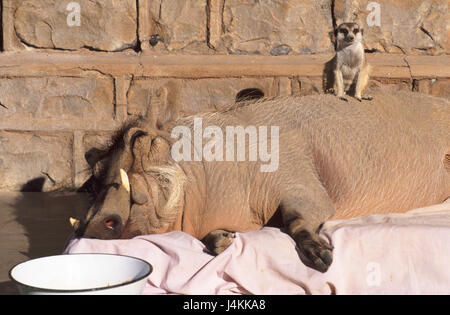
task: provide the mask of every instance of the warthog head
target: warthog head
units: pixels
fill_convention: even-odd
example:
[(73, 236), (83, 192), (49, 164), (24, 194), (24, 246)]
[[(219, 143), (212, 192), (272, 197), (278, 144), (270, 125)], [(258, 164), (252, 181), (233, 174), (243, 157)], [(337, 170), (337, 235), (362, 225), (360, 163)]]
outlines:
[(93, 175), (86, 186), (92, 195), (91, 205), (85, 218), (81, 220), (70, 219), (78, 236), (103, 239), (128, 238), (142, 234), (161, 233), (167, 231), (177, 218), (183, 206), (185, 174), (178, 164), (173, 161), (170, 155), (171, 139), (169, 134), (161, 130), (156, 122), (152, 124), (149, 120), (141, 118), (129, 123), (116, 133), (107, 149), (90, 151), (85, 156), (93, 170)]

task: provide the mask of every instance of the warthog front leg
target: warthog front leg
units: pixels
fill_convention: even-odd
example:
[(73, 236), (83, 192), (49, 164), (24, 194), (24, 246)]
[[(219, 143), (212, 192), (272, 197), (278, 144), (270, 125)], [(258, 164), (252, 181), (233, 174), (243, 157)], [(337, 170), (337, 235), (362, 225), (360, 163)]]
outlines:
[(234, 239), (235, 237), (235, 233), (224, 230), (219, 229), (211, 232), (201, 240), (205, 245), (210, 252), (214, 255), (217, 255), (221, 253), (231, 245), (233, 237)]
[(284, 225), (288, 233), (295, 241), (298, 247), (300, 254), (300, 258), (304, 264), (321, 272), (327, 271), (332, 262), (332, 251), (333, 247), (324, 240), (319, 237), (318, 233), (321, 226), (326, 220), (334, 214), (335, 209), (325, 189), (319, 181), (311, 177), (308, 184), (290, 188), (288, 193), (281, 201), (281, 211)]

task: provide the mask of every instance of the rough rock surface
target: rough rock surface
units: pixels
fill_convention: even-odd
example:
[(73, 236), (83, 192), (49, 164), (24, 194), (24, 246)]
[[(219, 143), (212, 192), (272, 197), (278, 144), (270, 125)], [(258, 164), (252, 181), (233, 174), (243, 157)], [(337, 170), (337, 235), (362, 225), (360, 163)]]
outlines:
[(382, 52), (416, 54), (434, 54), (449, 53), (450, 45), (450, 19), (449, 2), (441, 0), (411, 0), (407, 1), (401, 0), (379, 0), (375, 1), (380, 5), (380, 26), (367, 26), (367, 16), (371, 14), (367, 9), (367, 4), (371, 1), (345, 0), (335, 0), (334, 9), (334, 14), (337, 24), (346, 21), (355, 21), (364, 26), (365, 32), (365, 42), (368, 49), (374, 49)]
[(331, 1), (327, 0), (289, 0), (283, 1), (225, 0), (223, 11), (223, 44), (229, 53), (246, 54), (253, 53), (277, 55), (318, 53), (332, 51), (332, 46), (328, 34), (332, 26)]
[(21, 42), (30, 47), (40, 48), (74, 50), (82, 48), (105, 51), (118, 51), (137, 45), (137, 13), (135, 0), (124, 0), (120, 1), (102, 0), (93, 1), (85, 0), (77, 0), (80, 6), (80, 26), (69, 26), (67, 22), (68, 15), (73, 11), (67, 11), (68, 1), (52, 0), (24, 0), (16, 2), (17, 8), (14, 17), (14, 25), (16, 33)]
[(2, 179), (0, 186), (0, 191), (7, 190), (23, 190), (25, 184), (29, 183), (28, 190), (38, 187), (38, 183), (30, 186), (30, 181), (34, 180), (38, 182), (42, 179), (44, 191), (56, 190), (72, 186), (72, 135), (69, 133), (64, 133), (60, 132), (51, 134), (43, 132), (11, 132), (2, 130), (0, 133), (0, 175)]
[(203, 51), (208, 50), (206, 41), (207, 1), (191, 0), (156, 0), (151, 2), (149, 7), (150, 13), (149, 17), (153, 38), (151, 45), (155, 48), (152, 50), (162, 50), (177, 51), (183, 49), (194, 51), (197, 50)]
[[(334, 51), (330, 36), (333, 26), (342, 22), (357, 21), (365, 30), (365, 40), (368, 49), (381, 52), (427, 55), (449, 54), (450, 48), (450, 17), (449, 2), (442, 0), (379, 0), (375, 1), (343, 0), (187, 0), (126, 0), (122, 1), (104, 0), (78, 0), (81, 15), (80, 26), (68, 26), (67, 19), (71, 12), (67, 10), (68, 1), (46, 0), (4, 0), (3, 39), (6, 50), (18, 50), (40, 48), (60, 50), (73, 50), (88, 49), (96, 51), (120, 51), (131, 48), (137, 51), (143, 50), (152, 53), (215, 54), (238, 54), (287, 55), (324, 53)], [(379, 5), (380, 25), (372, 25), (375, 9), (368, 4)]]
[(9, 128), (34, 129), (38, 128), (47, 129), (74, 129), (93, 128), (112, 121), (114, 114), (114, 85), (111, 78), (103, 78), (89, 77), (82, 78), (62, 77), (30, 78), (0, 78), (0, 128)]
[(190, 114), (203, 110), (225, 108), (235, 103), (236, 97), (239, 92), (248, 88), (255, 88), (261, 90), (265, 96), (274, 96), (277, 88), (272, 78), (252, 79), (248, 78), (234, 79), (211, 79), (189, 80), (176, 79), (158, 80), (136, 80), (132, 82), (128, 95), (128, 113), (134, 115), (145, 115), (148, 109), (148, 106), (152, 106), (155, 102), (159, 102), (166, 106), (177, 106), (183, 113)]
[(419, 92), (433, 95), (438, 97), (442, 97), (450, 99), (450, 79), (424, 79), (422, 80), (415, 80), (413, 87), (413, 90)]

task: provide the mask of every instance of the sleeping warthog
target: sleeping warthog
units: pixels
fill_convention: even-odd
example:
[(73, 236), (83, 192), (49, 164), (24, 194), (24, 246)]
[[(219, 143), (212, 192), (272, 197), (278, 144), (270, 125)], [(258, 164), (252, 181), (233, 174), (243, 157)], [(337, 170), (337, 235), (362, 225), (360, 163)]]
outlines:
[[(75, 225), (79, 235), (103, 239), (130, 238), (137, 235), (181, 230), (203, 240), (210, 251), (216, 255), (229, 246), (234, 233), (255, 230), (267, 224), (271, 218), (279, 217), (286, 231), (295, 241), (305, 264), (325, 273), (332, 261), (332, 246), (318, 236), (318, 231), (322, 223), (328, 219), (347, 218), (377, 213), (399, 212), (444, 201), (450, 194), (450, 103), (446, 100), (411, 92), (397, 92), (393, 95), (378, 93), (372, 102), (341, 101), (330, 95), (282, 97), (249, 102), (224, 111), (208, 112), (177, 119), (170, 119), (170, 111), (165, 110), (163, 116), (153, 112), (152, 118), (142, 118), (126, 125), (117, 134), (111, 147), (100, 154), (95, 162), (96, 192), (95, 200), (85, 219)], [(279, 153), (279, 167), (272, 172), (262, 172), (260, 166), (265, 163), (257, 160), (236, 161), (196, 160), (175, 162), (170, 149), (178, 139), (172, 139), (171, 132), (178, 126), (185, 126), (193, 130), (195, 117), (202, 119), (203, 127), (218, 126), (225, 134), (226, 126), (279, 126)], [(247, 148), (258, 145), (247, 138)]]

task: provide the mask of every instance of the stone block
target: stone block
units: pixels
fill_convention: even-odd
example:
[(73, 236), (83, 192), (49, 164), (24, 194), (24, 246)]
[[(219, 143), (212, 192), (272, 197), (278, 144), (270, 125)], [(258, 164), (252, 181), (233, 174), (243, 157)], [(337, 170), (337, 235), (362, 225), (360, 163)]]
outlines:
[[(140, 32), (145, 38), (140, 39), (146, 42), (144, 47), (148, 47), (149, 51), (187, 51), (192, 53), (205, 52), (209, 50), (206, 43), (207, 39), (207, 15), (207, 0), (186, 0), (182, 1), (176, 0), (144, 0), (140, 7), (148, 12), (139, 15), (147, 20), (140, 21), (140, 28), (146, 28)], [(146, 45), (148, 41), (150, 46)]]
[(385, 78), (371, 78), (371, 79), (368, 84), (366, 90), (368, 92), (364, 94), (370, 94), (371, 91), (382, 90), (386, 92), (391, 92), (395, 93), (397, 91), (411, 91), (412, 89), (412, 80), (395, 79)]
[(318, 77), (295, 77), (292, 81), (292, 88), (293, 94), (302, 95), (306, 95), (323, 94), (323, 87), (322, 78)]
[[(305, 54), (329, 52), (334, 49), (330, 40), (329, 33), (332, 28), (331, 1), (327, 0), (293, 0), (279, 1), (271, 0), (265, 1), (243, 0), (228, 0), (224, 2), (222, 20), (215, 23), (222, 23), (222, 47), (230, 53), (243, 54), (283, 55), (290, 54)], [(218, 50), (222, 48), (216, 44)]]
[(49, 130), (56, 129), (111, 129), (114, 124), (114, 84), (112, 78), (106, 77), (87, 77), (83, 78), (63, 77), (44, 77), (38, 78), (29, 77), (25, 78), (0, 78), (0, 129), (20, 129), (24, 130), (37, 129)]
[(431, 92), (430, 94), (435, 96), (442, 97), (446, 98), (450, 100), (450, 79), (437, 79), (435, 80), (431, 80)]
[(430, 94), (434, 96), (450, 99), (450, 79), (422, 79), (420, 80), (414, 80), (413, 89), (415, 91), (423, 93)]
[(390, 53), (423, 54), (430, 54), (435, 55), (449, 52), (450, 48), (450, 33), (448, 30), (448, 22), (450, 18), (449, 2), (438, 0), (412, 0), (408, 1), (400, 0), (377, 0), (375, 3), (379, 4), (380, 12), (380, 25), (367, 26), (367, 16), (372, 12), (366, 9), (369, 1), (349, 0), (335, 0), (334, 10), (334, 14), (337, 24), (349, 21), (355, 21), (362, 25), (365, 31), (365, 41), (367, 48)]
[[(15, 34), (24, 47), (31, 48), (70, 50), (88, 49), (102, 51), (119, 51), (136, 47), (137, 43), (137, 9), (135, 0), (114, 1), (110, 0), (83, 0), (71, 1), (79, 7), (67, 7), (70, 1), (50, 0), (15, 0), (8, 3), (15, 8), (13, 19)], [(75, 15), (79, 15), (79, 26), (77, 22)]]
[(225, 78), (223, 79), (213, 78), (211, 79), (186, 80), (182, 79), (137, 79), (132, 81), (130, 89), (128, 92), (128, 114), (133, 115), (146, 115), (148, 107), (157, 103), (162, 104), (164, 108), (179, 108), (183, 113), (190, 114), (209, 109), (222, 109), (233, 105), (239, 92), (249, 89), (258, 89), (266, 96), (274, 96), (279, 94), (279, 83), (272, 78)]
[(0, 183), (0, 191), (37, 190), (42, 186), (43, 191), (51, 191), (65, 189), (72, 187), (72, 134), (60, 132), (56, 133), (34, 132), (17, 132), (0, 130), (0, 177), (3, 179)]

